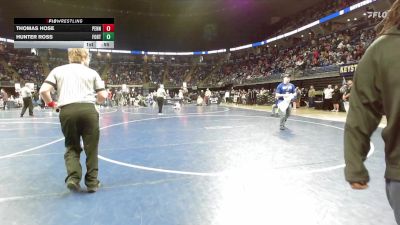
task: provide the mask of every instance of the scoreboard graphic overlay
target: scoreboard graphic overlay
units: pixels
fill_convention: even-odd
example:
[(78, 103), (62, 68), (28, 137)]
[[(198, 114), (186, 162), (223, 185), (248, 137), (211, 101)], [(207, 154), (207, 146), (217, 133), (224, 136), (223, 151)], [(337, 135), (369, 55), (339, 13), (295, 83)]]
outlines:
[(14, 18), (14, 47), (17, 48), (79, 48), (92, 48), (113, 49), (115, 37), (114, 32), (114, 18)]

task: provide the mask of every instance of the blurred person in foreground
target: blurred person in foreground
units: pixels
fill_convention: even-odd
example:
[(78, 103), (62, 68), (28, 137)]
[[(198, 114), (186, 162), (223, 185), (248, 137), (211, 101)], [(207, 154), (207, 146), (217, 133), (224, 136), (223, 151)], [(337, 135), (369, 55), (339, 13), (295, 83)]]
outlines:
[[(64, 156), (67, 173), (65, 181), (68, 189), (72, 191), (79, 191), (80, 187), (79, 183), (82, 177), (82, 170), (80, 162), (80, 154), (83, 148), (86, 155), (86, 165), (87, 171), (85, 177), (85, 184), (89, 193), (96, 192), (100, 185), (98, 178), (98, 147), (100, 131), (99, 130), (99, 113), (94, 104), (101, 104), (106, 100), (108, 93), (106, 92), (104, 83), (97, 72), (89, 68), (90, 57), (87, 49), (72, 48), (68, 50), (69, 64), (64, 65), (54, 68), (47, 77), (40, 89), (40, 94), (47, 105), (52, 108), (59, 107), (60, 111), (60, 116), (61, 128), (65, 138), (65, 142), (66, 152)], [(57, 103), (54, 102), (50, 94), (53, 89), (57, 90), (59, 98)], [(82, 137), (83, 146), (79, 143)]]
[(370, 178), (364, 162), (367, 158), (370, 147), (370, 138), (375, 129), (377, 128), (383, 115), (387, 116), (387, 126), (383, 129), (382, 134), (385, 144), (385, 153), (386, 169), (385, 173), (387, 198), (394, 212), (396, 222), (400, 225), (400, 115), (400, 107), (399, 103), (400, 91), (400, 0), (396, 0), (388, 12), (387, 16), (378, 26), (378, 37), (370, 46), (367, 50), (359, 63), (354, 79), (353, 86), (351, 90), (350, 107), (346, 121), (344, 137), (345, 173), (345, 177), (353, 189), (366, 189)]

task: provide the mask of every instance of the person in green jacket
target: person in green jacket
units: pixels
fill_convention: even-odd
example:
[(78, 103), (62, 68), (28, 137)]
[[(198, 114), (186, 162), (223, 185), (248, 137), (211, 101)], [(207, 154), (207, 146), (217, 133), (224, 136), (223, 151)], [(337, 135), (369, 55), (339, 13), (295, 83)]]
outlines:
[(389, 202), (394, 212), (396, 222), (400, 225), (400, 109), (400, 9), (400, 0), (396, 0), (393, 4), (386, 17), (378, 26), (378, 37), (369, 47), (360, 61), (356, 72), (353, 87), (351, 91), (350, 106), (346, 122), (344, 136), (345, 178), (350, 184), (353, 189), (365, 189), (368, 187), (369, 175), (364, 163), (370, 148), (370, 137), (379, 124), (383, 115), (387, 116), (387, 125), (382, 134), (385, 144), (385, 148), (386, 170), (385, 174), (386, 184), (386, 191)]

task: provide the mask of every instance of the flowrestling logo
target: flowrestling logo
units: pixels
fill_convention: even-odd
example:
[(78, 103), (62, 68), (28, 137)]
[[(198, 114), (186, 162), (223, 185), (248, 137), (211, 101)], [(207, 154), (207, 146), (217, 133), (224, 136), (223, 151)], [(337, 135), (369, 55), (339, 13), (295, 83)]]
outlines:
[(378, 18), (383, 19), (387, 16), (388, 12), (389, 11), (385, 11), (381, 12), (366, 12), (367, 18)]

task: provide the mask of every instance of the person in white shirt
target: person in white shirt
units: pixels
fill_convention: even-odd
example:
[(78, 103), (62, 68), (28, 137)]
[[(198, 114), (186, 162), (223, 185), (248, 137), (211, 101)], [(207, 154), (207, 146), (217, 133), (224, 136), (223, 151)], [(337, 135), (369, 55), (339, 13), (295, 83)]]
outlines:
[(205, 103), (207, 106), (210, 105), (210, 98), (212, 94), (210, 90), (209, 91), (208, 87), (205, 93), (205, 100), (204, 98)]
[(334, 90), (331, 85), (327, 85), (329, 86), (325, 89), (324, 90), (324, 109), (332, 110), (333, 106), (332, 99), (333, 92)]
[(196, 99), (197, 106), (202, 106), (203, 102), (203, 97), (202, 99), (201, 95), (198, 95), (197, 100)]
[[(40, 95), (48, 106), (53, 108), (58, 106), (61, 110), (59, 115), (62, 131), (65, 137), (65, 143), (66, 151), (64, 156), (67, 173), (65, 181), (68, 189), (72, 191), (77, 191), (81, 188), (79, 184), (82, 177), (82, 170), (80, 162), (80, 155), (83, 149), (87, 157), (86, 164), (87, 171), (84, 177), (88, 193), (96, 192), (100, 185), (98, 178), (98, 147), (100, 134), (99, 123), (99, 113), (95, 106), (95, 103), (102, 104), (107, 98), (107, 94), (104, 83), (96, 71), (88, 67), (90, 58), (88, 49), (78, 48), (68, 49), (68, 56), (70, 64), (63, 65), (55, 68), (52, 70), (40, 88)], [(50, 92), (57, 89), (58, 99), (58, 103), (54, 102)], [(83, 141), (83, 146), (81, 146), (81, 137)]]
[(158, 87), (157, 94), (156, 92), (158, 106), (159, 110), (158, 114), (161, 115), (162, 115), (162, 110), (164, 102), (164, 98), (165, 99), (167, 95), (163, 84), (160, 84), (159, 89)]
[(226, 91), (225, 93), (225, 97), (224, 100), (225, 98), (225, 103), (227, 103), (230, 96), (230, 92), (228, 91)]
[(29, 86), (30, 85), (26, 84), (25, 85), (22, 89), (21, 87), (20, 93), (23, 100), (23, 107), (21, 112), (20, 117), (23, 117), (25, 113), (27, 108), (29, 108), (29, 116), (33, 116), (33, 110), (32, 95), (32, 91)]
[(184, 104), (183, 103), (184, 97), (183, 91), (184, 90), (180, 89), (178, 95), (180, 105)]

